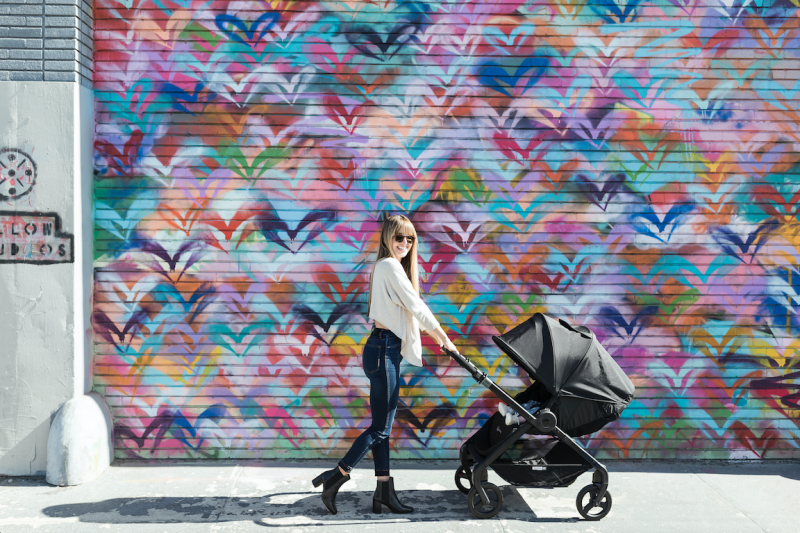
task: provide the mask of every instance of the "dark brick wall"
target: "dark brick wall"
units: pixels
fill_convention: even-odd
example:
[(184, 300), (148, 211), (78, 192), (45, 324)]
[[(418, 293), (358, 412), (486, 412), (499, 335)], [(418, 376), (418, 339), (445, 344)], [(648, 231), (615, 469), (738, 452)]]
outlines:
[(55, 81), (78, 82), (91, 88), (92, 76), (92, 3), (88, 0), (0, 0), (0, 81)]

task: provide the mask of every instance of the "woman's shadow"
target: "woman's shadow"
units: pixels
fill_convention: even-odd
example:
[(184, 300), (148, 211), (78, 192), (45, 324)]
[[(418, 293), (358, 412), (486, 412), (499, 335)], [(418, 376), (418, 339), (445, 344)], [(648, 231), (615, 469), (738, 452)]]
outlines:
[[(338, 515), (331, 515), (321, 503), (319, 493), (293, 492), (270, 494), (258, 497), (162, 497), (114, 498), (97, 502), (57, 505), (42, 509), (46, 516), (56, 518), (78, 518), (80, 522), (118, 524), (210, 523), (220, 522), (251, 521), (255, 524), (266, 527), (307, 526), (353, 523), (363, 524), (392, 520), (410, 522), (471, 521), (478, 520), (468, 511), (465, 495), (456, 490), (407, 490), (402, 492), (403, 502), (416, 508), (413, 514), (395, 515), (385, 510), (383, 514), (372, 514), (372, 491), (340, 491), (337, 501)], [(576, 519), (538, 518), (513, 487), (503, 486), (504, 504), (498, 518), (531, 522), (570, 522)]]

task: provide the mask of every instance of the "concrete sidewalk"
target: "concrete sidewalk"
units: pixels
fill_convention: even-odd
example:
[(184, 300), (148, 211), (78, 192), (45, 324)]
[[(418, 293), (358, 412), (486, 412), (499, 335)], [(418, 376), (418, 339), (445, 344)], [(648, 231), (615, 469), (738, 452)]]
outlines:
[(393, 473), (403, 500), (418, 509), (411, 515), (371, 514), (371, 498), (375, 483), (370, 469), (358, 469), (338, 497), (339, 515), (329, 515), (309, 481), (322, 470), (331, 466), (327, 463), (276, 461), (259, 463), (118, 463), (92, 483), (74, 487), (52, 487), (39, 478), (0, 478), (0, 533), (36, 531), (61, 533), (98, 531), (144, 532), (228, 532), (251, 531), (306, 532), (446, 532), (465, 531), (498, 532), (696, 532), (800, 532), (800, 463), (737, 464), (691, 463), (609, 463), (613, 506), (609, 515), (599, 523), (581, 520), (574, 503), (579, 489), (591, 481), (591, 474), (584, 474), (571, 487), (558, 489), (521, 489), (508, 486), (492, 472), (489, 479), (502, 487), (505, 502), (502, 510), (494, 519), (476, 520), (467, 509), (465, 496), (454, 487), (453, 478), (456, 462), (426, 463), (395, 462)]

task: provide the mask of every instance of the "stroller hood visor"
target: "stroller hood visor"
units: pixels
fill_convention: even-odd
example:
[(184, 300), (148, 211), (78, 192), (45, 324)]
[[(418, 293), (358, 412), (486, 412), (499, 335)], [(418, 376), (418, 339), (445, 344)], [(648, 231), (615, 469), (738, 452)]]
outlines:
[(602, 346), (588, 328), (572, 326), (562, 320), (555, 320), (538, 312), (531, 318), (499, 337), (493, 337), (494, 341), (515, 363), (521, 367), (534, 379), (542, 384), (553, 395), (573, 396), (596, 401), (627, 404), (633, 397), (634, 387), (630, 380)]

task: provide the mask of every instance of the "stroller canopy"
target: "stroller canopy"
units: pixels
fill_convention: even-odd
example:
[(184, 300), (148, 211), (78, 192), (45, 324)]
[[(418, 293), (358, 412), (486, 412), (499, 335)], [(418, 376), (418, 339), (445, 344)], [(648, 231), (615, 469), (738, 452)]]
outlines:
[(568, 396), (602, 402), (627, 404), (632, 400), (635, 389), (631, 381), (596, 339), (592, 331), (583, 326), (573, 326), (562, 320), (557, 320), (538, 313), (528, 320), (501, 336), (492, 336), (495, 343), (534, 379), (539, 382), (554, 396)]

